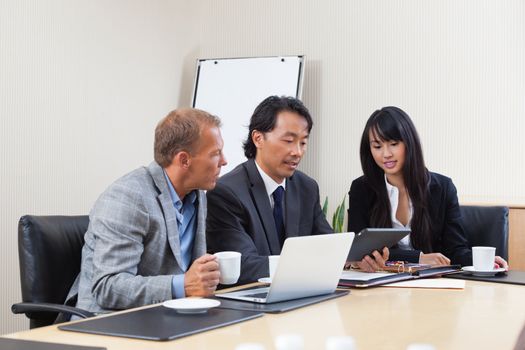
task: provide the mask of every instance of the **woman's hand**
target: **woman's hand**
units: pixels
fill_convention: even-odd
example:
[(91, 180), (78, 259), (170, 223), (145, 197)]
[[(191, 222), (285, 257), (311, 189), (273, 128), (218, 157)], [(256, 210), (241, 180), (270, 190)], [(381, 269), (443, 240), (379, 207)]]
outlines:
[(356, 265), (361, 270), (365, 272), (373, 272), (381, 270), (385, 267), (385, 263), (388, 259), (389, 255), (389, 251), (387, 247), (384, 247), (381, 255), (377, 250), (372, 253), (374, 259), (368, 255), (364, 257), (361, 261), (356, 262), (352, 262), (352, 265)]
[(420, 264), (439, 265), (450, 265), (450, 259), (440, 253), (432, 253), (426, 254), (422, 253), (420, 256), (419, 262)]

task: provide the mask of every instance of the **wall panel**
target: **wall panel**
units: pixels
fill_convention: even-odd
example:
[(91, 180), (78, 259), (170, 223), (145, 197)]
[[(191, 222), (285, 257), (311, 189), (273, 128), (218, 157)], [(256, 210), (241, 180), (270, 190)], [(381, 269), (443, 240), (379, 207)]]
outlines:
[(170, 1), (64, 1), (0, 0), (0, 233), (2, 241), (0, 248), (0, 274), (3, 284), (0, 294), (0, 334), (25, 328), (29, 324), (24, 316), (12, 316), (9, 305), (20, 300), (17, 242), (17, 223), (20, 216), (26, 214), (48, 215), (55, 214), (87, 214), (96, 198), (108, 184), (125, 173), (152, 160), (153, 129), (158, 121), (178, 105), (183, 60), (187, 40), (183, 28), (191, 28), (187, 18), (192, 12), (182, 4)]

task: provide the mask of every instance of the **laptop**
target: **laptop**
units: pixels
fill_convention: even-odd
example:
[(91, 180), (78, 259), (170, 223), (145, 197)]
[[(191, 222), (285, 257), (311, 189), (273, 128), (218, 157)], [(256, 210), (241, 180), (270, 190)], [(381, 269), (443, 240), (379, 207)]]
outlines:
[(354, 238), (354, 233), (336, 233), (320, 235), (292, 237), (285, 240), (279, 261), (270, 287), (259, 288), (216, 294), (216, 297), (264, 304), (333, 293), (337, 286)]

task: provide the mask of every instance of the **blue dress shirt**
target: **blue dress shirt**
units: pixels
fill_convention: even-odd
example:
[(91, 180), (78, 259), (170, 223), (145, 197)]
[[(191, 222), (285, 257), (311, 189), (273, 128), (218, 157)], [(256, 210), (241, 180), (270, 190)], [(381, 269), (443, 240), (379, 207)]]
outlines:
[[(176, 213), (180, 244), (182, 263), (181, 269), (186, 272), (189, 267), (191, 262), (194, 238), (195, 238), (196, 226), (196, 219), (197, 205), (196, 201), (197, 195), (197, 191), (193, 191), (187, 194), (182, 201), (181, 201), (165, 171), (164, 172), (165, 176)], [(175, 298), (181, 298), (185, 297), (184, 284), (184, 274), (175, 275), (172, 280), (172, 296)]]

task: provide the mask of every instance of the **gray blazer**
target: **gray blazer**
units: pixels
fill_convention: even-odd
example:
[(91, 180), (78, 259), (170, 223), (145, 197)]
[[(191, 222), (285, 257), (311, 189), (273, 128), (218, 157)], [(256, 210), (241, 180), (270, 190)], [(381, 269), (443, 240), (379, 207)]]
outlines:
[[(114, 310), (130, 308), (172, 299), (172, 277), (176, 274), (182, 274), (180, 244), (175, 211), (163, 170), (157, 163), (153, 162), (149, 166), (137, 169), (117, 180), (98, 198), (90, 214), (90, 221), (82, 253), (81, 271), (69, 293), (68, 301), (78, 293), (77, 307), (96, 313)], [(206, 198), (203, 191), (198, 192), (197, 228), (193, 248), (192, 261), (204, 254), (206, 250), (205, 237)]]

